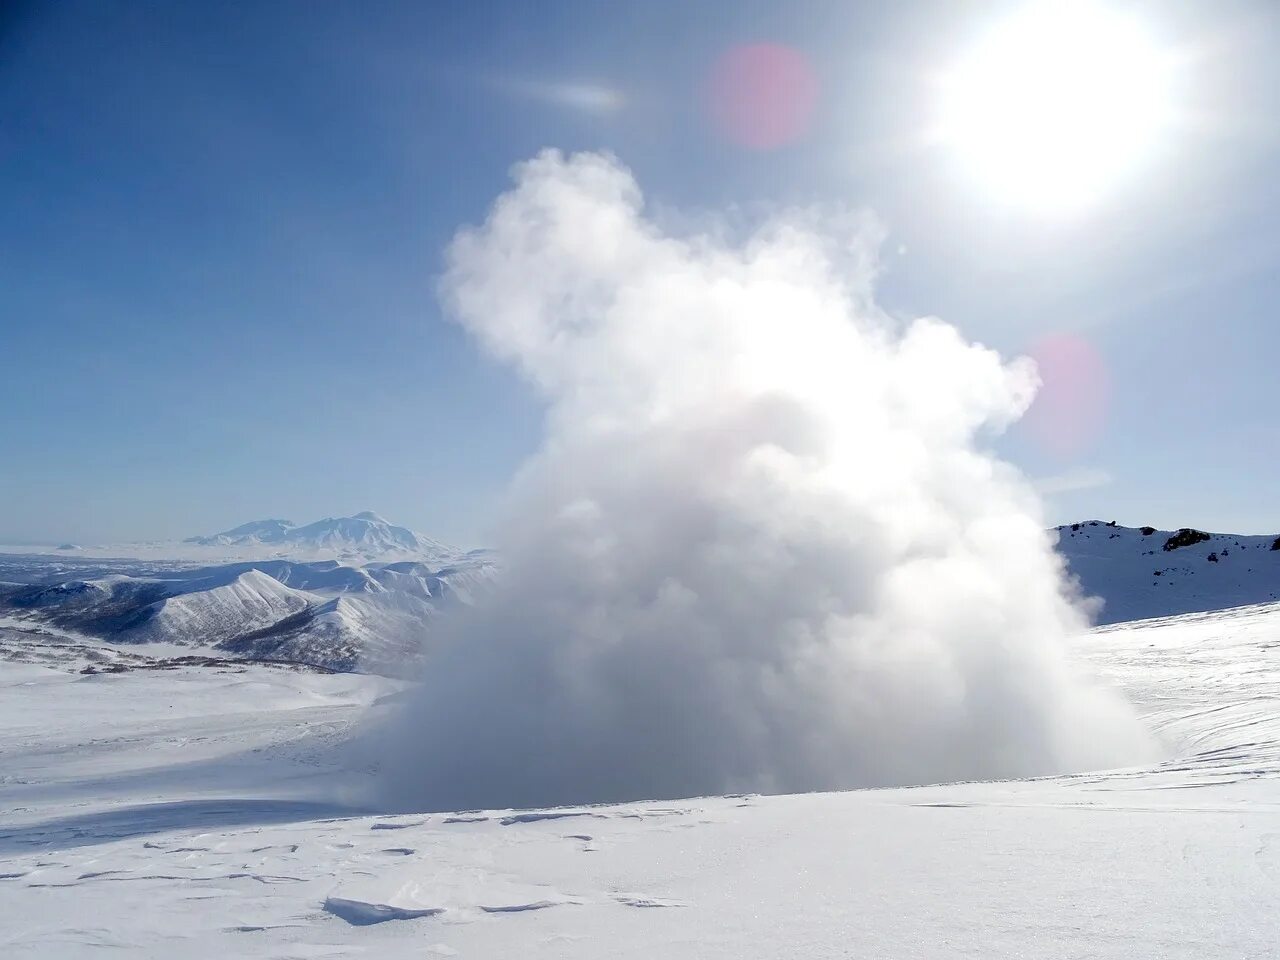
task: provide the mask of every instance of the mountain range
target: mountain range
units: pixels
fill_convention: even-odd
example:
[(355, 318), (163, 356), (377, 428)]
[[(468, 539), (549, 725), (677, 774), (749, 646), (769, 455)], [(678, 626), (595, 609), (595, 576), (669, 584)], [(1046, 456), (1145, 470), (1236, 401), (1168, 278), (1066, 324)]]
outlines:
[[(240, 658), (293, 662), (330, 670), (411, 675), (429, 649), (433, 620), (452, 605), (472, 603), (499, 577), (499, 560), (487, 551), (461, 552), (368, 513), (298, 525), (280, 519), (262, 520), (185, 542), (195, 549), (247, 553), (252, 558), (204, 565), (178, 560), (95, 560), (87, 556), (0, 556), (0, 616), (29, 629), (53, 631), (117, 645), (158, 644)], [(1056, 527), (1057, 547), (1068, 573), (1091, 608), (1096, 623), (1105, 624), (1260, 603), (1280, 598), (1280, 537), (1210, 533), (1187, 528), (1171, 531), (1092, 520)]]
[[(48, 556), (0, 555), (0, 614), (25, 627), (120, 645), (159, 644), (219, 655), (298, 663), (329, 670), (411, 674), (425, 651), (431, 620), (451, 605), (468, 602), (491, 581), (498, 567), (488, 551), (462, 551), (391, 523), (371, 511), (348, 517), (329, 518), (302, 525), (279, 519), (257, 520), (219, 533), (191, 538), (179, 544), (155, 543), (98, 549), (115, 557), (101, 558), (79, 549)], [(216, 557), (221, 563), (201, 564), (204, 557)]]
[[(467, 551), (390, 522), (370, 510), (350, 516), (329, 517), (299, 525), (287, 519), (258, 519), (217, 533), (197, 535), (177, 540), (96, 544), (60, 543), (55, 549), (58, 554), (83, 558), (126, 558), (142, 560), (206, 563), (283, 558), (302, 560), (336, 559), (348, 563), (411, 560), (443, 564), (469, 555)], [(29, 554), (49, 551), (49, 547), (27, 543), (0, 545), (0, 554)]]
[(118, 645), (160, 644), (226, 656), (298, 663), (329, 670), (411, 675), (425, 652), (432, 619), (456, 603), (468, 603), (492, 580), (497, 567), (490, 557), (476, 556), (445, 567), (412, 560), (351, 566), (332, 561), (247, 561), (209, 567), (161, 569), (115, 565), (109, 573), (85, 563), (82, 575), (68, 580), (65, 560), (49, 568), (37, 558), (25, 558), (25, 567), (11, 561), (2, 569), (6, 577), (24, 577), (28, 582), (0, 583), (0, 612), (14, 625)]

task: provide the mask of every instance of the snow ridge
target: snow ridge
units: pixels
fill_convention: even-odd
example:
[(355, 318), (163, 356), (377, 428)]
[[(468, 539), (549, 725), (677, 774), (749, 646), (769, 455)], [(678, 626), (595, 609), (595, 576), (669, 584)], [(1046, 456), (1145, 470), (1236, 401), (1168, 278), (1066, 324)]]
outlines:
[(249, 570), (225, 585), (186, 593), (159, 601), (152, 605), (150, 615), (136, 627), (121, 632), (114, 638), (122, 642), (159, 642), (189, 645), (214, 646), (244, 633), (263, 629), (310, 607), (316, 601), (310, 595), (286, 586), (261, 571)]

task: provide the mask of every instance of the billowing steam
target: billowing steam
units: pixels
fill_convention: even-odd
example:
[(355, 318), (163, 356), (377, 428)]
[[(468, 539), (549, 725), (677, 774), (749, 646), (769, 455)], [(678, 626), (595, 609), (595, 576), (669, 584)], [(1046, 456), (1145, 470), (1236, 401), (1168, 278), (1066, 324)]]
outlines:
[(546, 153), (518, 167), (516, 187), (497, 201), (486, 224), (455, 238), (442, 288), (447, 310), (495, 355), (517, 367), (549, 402), (545, 442), (515, 481), (499, 547), (506, 571), (495, 596), (444, 626), (444, 649), (430, 661), (424, 684), (396, 720), (383, 767), (387, 803), (418, 809), (539, 805), (751, 791), (784, 792), (1038, 774), (1132, 761), (1147, 750), (1145, 736), (1123, 705), (1075, 678), (1064, 656), (1064, 640), (1087, 626), (1066, 587), (1030, 486), (1016, 471), (981, 449), (978, 437), (1009, 425), (1028, 406), (1037, 380), (1029, 362), (1007, 363), (935, 319), (898, 327), (870, 303), (875, 238), (857, 217), (833, 224), (809, 214), (786, 216), (742, 241), (720, 235), (670, 236), (642, 216), (639, 190), (628, 172), (608, 156)]

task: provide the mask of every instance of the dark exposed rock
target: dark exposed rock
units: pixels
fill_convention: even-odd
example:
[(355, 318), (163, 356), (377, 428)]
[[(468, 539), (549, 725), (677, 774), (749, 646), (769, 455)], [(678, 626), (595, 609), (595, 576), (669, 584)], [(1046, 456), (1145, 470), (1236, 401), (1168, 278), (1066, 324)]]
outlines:
[(1190, 528), (1183, 528), (1167, 539), (1163, 546), (1163, 550), (1170, 551), (1183, 547), (1190, 546), (1200, 542), (1208, 541), (1212, 538), (1208, 533)]

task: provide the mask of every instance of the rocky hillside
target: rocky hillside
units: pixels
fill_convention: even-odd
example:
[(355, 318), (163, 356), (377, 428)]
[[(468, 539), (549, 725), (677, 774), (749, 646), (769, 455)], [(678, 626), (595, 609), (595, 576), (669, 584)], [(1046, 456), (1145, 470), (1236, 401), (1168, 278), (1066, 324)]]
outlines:
[(1172, 531), (1149, 527), (1131, 528), (1094, 520), (1057, 527), (1058, 549), (1085, 594), (1102, 600), (1097, 622), (1110, 623), (1225, 608), (1280, 599), (1280, 537), (1212, 533), (1188, 528)]

